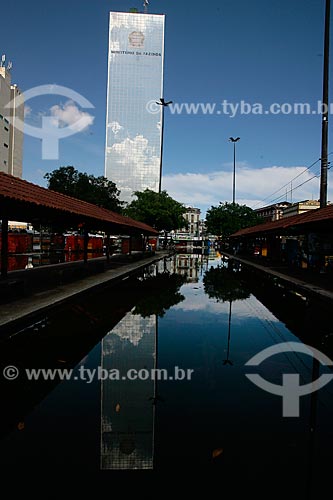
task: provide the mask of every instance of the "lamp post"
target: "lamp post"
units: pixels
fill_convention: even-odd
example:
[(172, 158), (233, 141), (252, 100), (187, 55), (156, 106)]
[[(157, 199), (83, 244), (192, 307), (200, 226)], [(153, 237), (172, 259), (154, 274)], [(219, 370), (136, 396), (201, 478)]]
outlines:
[(322, 131), (322, 142), (321, 165), (320, 190), (320, 208), (324, 208), (327, 204), (327, 183), (328, 161), (328, 130), (329, 108), (329, 63), (330, 41), (330, 14), (331, 0), (326, 0), (325, 27), (324, 57), (323, 89), (323, 96)]
[(231, 137), (230, 136), (229, 141), (233, 143), (234, 151), (233, 171), (233, 199), (232, 203), (235, 204), (235, 197), (236, 179), (235, 181), (236, 175), (236, 144), (240, 139), (240, 137), (235, 138)]
[(172, 105), (173, 101), (165, 102), (164, 98), (160, 98), (160, 101), (155, 103), (157, 104), (161, 106), (162, 106), (162, 112), (161, 133), (161, 147), (160, 168), (159, 189), (159, 193), (161, 192), (162, 174), (163, 155), (164, 139), (164, 113), (165, 107), (168, 107), (171, 103)]

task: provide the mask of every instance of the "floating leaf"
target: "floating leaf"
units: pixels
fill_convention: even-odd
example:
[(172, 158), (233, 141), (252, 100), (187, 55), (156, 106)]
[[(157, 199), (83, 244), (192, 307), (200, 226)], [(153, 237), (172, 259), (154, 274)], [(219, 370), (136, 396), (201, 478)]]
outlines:
[(215, 459), (222, 455), (223, 451), (223, 449), (222, 448), (218, 448), (214, 450), (213, 450), (212, 454), (212, 458)]

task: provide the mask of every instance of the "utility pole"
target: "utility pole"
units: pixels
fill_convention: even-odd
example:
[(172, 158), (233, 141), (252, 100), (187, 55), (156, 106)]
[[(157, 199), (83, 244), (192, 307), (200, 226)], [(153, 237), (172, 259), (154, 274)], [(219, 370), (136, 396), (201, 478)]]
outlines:
[(327, 184), (328, 162), (328, 130), (329, 108), (329, 64), (330, 42), (330, 20), (331, 0), (326, 0), (325, 27), (324, 56), (323, 92), (323, 100), (322, 107), (323, 105), (322, 122), (322, 144), (321, 163), (320, 198), (320, 208), (323, 208), (327, 206)]

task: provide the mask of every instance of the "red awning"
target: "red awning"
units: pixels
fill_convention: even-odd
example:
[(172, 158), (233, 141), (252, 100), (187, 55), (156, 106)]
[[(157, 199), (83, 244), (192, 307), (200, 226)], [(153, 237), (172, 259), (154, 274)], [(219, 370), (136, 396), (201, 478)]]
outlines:
[(66, 221), (66, 216), (70, 222), (74, 219), (95, 224), (98, 227), (104, 228), (109, 226), (115, 229), (119, 229), (119, 234), (127, 229), (129, 233), (142, 231), (141, 232), (147, 234), (159, 234), (156, 230), (150, 226), (87, 202), (44, 188), (13, 176), (0, 172), (0, 220), (2, 215), (17, 220), (31, 222), (33, 218), (43, 220), (46, 211), (49, 218), (61, 218)]
[(275, 232), (279, 230), (284, 230), (293, 227), (325, 222), (333, 222), (333, 204), (321, 209), (310, 210), (303, 214), (283, 218), (277, 221), (269, 222), (246, 228), (239, 230), (230, 237), (238, 237), (252, 235), (258, 235), (270, 232)]

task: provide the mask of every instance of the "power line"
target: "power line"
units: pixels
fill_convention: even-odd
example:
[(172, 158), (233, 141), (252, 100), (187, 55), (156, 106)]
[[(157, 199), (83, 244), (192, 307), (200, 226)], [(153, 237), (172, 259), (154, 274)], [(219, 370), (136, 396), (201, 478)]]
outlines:
[(282, 198), (284, 198), (285, 194), (287, 195), (288, 194), (295, 191), (299, 188), (306, 184), (312, 180), (320, 177), (320, 170), (318, 173), (305, 181), (297, 186), (292, 188), (292, 191), (291, 189), (284, 194), (279, 197), (272, 200), (272, 203), (276, 202)]
[[(320, 177), (320, 172), (319, 170), (316, 174), (302, 183), (291, 189), (287, 191), (286, 190), (286, 195), (290, 194), (290, 193), (295, 191), (299, 188), (306, 184), (312, 180)], [(285, 197), (282, 194), (281, 196), (271, 201), (273, 203)]]
[[(308, 167), (293, 178), (280, 188), (272, 193), (268, 196), (259, 202), (255, 204), (253, 208), (254, 208), (259, 205), (263, 202), (269, 199), (273, 196), (279, 192), (283, 189), (287, 187), (295, 180), (306, 172), (312, 168), (318, 163), (322, 160), (320, 158), (317, 160)], [(273, 200), (271, 203), (272, 203), (275, 201)], [(281, 196), (284, 197), (284, 195)]]
[[(272, 193), (268, 196), (259, 202), (256, 203), (253, 207), (254, 210), (258, 205), (260, 205), (265, 201), (269, 199), (283, 189), (289, 186), (292, 182), (315, 166), (315, 165), (321, 161), (321, 158), (320, 158), (314, 162), (308, 167), (297, 175), (292, 179), (285, 184), (280, 188)], [(294, 187), (293, 189), (286, 192), (284, 194), (273, 200), (271, 200), (270, 204), (273, 204), (277, 199), (284, 198), (287, 194), (292, 192), (293, 190), (294, 192)], [(329, 152), (328, 156), (332, 156), (333, 152)]]

